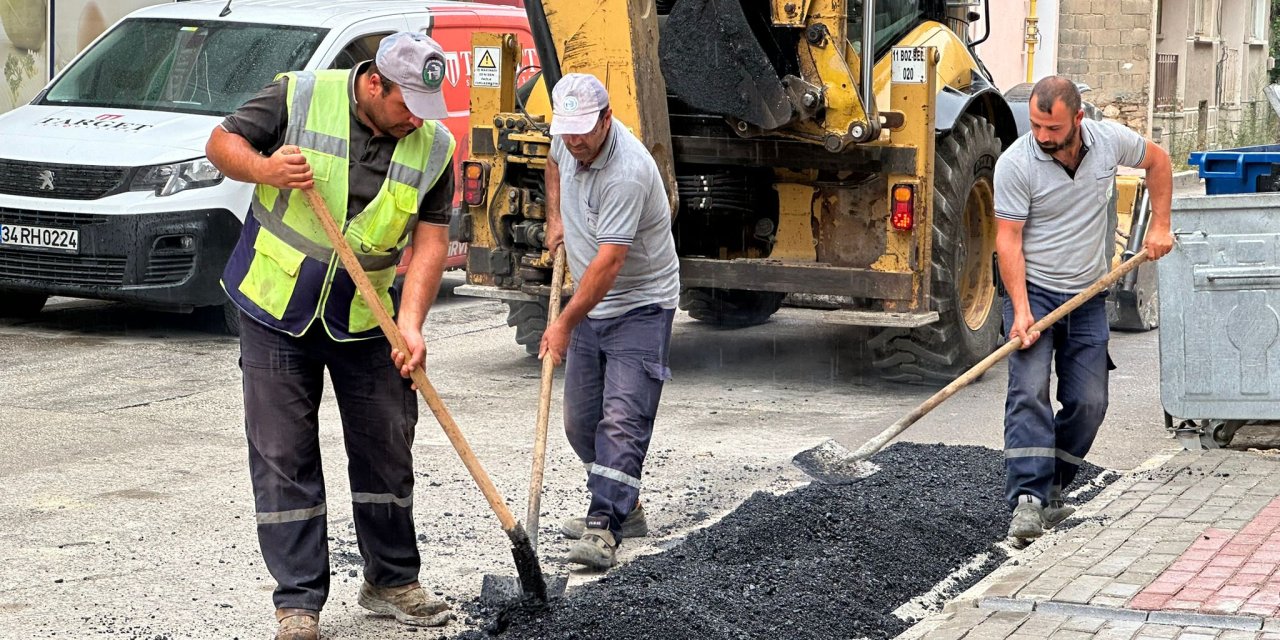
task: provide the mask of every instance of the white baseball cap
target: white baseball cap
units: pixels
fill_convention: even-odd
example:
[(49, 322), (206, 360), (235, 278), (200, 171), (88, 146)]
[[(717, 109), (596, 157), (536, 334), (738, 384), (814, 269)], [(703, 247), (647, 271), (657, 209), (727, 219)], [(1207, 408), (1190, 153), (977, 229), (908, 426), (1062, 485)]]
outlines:
[(553, 89), (553, 116), (550, 131), (552, 135), (579, 135), (588, 133), (594, 129), (599, 119), (599, 113), (609, 105), (609, 99), (607, 91), (601, 82), (591, 74), (571, 73), (563, 76)]
[(436, 41), (422, 33), (412, 32), (399, 32), (386, 37), (380, 43), (375, 60), (378, 70), (384, 77), (400, 86), (407, 107), (413, 115), (424, 120), (442, 120), (448, 117), (442, 87), (445, 76), (445, 58), (443, 49)]

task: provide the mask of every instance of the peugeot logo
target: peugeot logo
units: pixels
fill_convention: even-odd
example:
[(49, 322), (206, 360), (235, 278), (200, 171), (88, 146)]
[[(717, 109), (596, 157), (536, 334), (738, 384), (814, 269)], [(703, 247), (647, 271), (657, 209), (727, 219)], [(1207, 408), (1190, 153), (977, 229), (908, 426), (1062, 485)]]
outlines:
[(56, 189), (53, 181), (54, 177), (54, 173), (50, 170), (43, 170), (37, 175), (41, 182), (40, 183), (39, 189), (43, 191), (51, 191)]

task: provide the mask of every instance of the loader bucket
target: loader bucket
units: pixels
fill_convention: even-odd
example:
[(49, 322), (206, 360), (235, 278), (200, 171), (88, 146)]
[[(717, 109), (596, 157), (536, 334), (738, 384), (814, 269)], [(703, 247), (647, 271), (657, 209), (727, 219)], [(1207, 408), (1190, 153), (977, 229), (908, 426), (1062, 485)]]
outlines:
[(780, 128), (792, 120), (793, 110), (776, 68), (761, 45), (745, 14), (740, 0), (683, 0), (674, 5), (663, 29), (660, 45), (661, 68), (670, 94), (699, 112), (735, 118), (768, 130)]

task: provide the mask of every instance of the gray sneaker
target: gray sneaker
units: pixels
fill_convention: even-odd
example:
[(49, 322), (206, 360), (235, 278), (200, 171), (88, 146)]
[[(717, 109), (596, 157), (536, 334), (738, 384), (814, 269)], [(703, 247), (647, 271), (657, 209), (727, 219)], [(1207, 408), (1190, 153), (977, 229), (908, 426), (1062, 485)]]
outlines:
[(362, 607), (377, 614), (392, 616), (400, 623), (415, 626), (442, 626), (452, 619), (453, 615), (446, 603), (430, 596), (418, 583), (396, 587), (377, 587), (365, 582), (359, 587), (358, 604)]
[[(642, 505), (638, 505), (624, 520), (621, 527), (621, 537), (625, 539), (632, 538), (647, 537), (649, 530)], [(583, 537), (584, 532), (587, 528), (586, 517), (577, 517), (564, 520), (561, 525), (561, 533), (567, 538), (577, 540)]]
[(1043, 535), (1044, 523), (1041, 506), (1033, 502), (1021, 502), (1015, 507), (1008, 532), (1008, 537), (1027, 540), (1037, 538)]
[(618, 544), (610, 530), (600, 528), (588, 527), (577, 542), (572, 546), (567, 557), (567, 561), (598, 570), (607, 570), (616, 564), (616, 551)]

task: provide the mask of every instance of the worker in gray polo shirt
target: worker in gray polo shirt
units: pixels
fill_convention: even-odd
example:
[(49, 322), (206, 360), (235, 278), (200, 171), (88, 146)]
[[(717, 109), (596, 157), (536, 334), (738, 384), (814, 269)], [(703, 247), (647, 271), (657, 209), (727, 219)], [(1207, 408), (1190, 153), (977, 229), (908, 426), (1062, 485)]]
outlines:
[[(1022, 349), (1010, 357), (1005, 423), (1006, 498), (1013, 511), (1009, 537), (1032, 540), (1074, 512), (1061, 498), (1090, 448), (1108, 407), (1108, 371), (1113, 368), (1107, 349), (1109, 330), (1103, 297), (1092, 299), (1040, 334), (1030, 330), (1031, 325), (1108, 273), (1107, 244), (1113, 242), (1109, 211), (1118, 164), (1145, 169), (1152, 214), (1144, 245), (1153, 260), (1171, 250), (1170, 217), (1172, 178), (1170, 159), (1161, 147), (1116, 122), (1084, 120), (1079, 91), (1072, 81), (1058, 76), (1041, 79), (1033, 89), (1029, 105), (1031, 132), (1015, 141), (999, 158), (994, 175), (999, 268), (1006, 292), (1003, 320), (1011, 338), (1022, 338)], [(1058, 378), (1057, 398), (1062, 406), (1055, 415), (1050, 399), (1050, 374), (1055, 365)]]
[(567, 356), (564, 403), (567, 440), (587, 468), (591, 501), (586, 517), (567, 520), (562, 528), (567, 537), (578, 538), (567, 559), (602, 571), (616, 564), (615, 552), (623, 536), (644, 536), (648, 531), (638, 504), (642, 471), (664, 382), (669, 379), (668, 354), (673, 318), (679, 295), (678, 262), (671, 230), (671, 209), (656, 163), (644, 145), (625, 126), (613, 119), (606, 89), (594, 76), (568, 73), (553, 89), (552, 146), (546, 173), (549, 248), (553, 254), (563, 241), (576, 288), (568, 305), (544, 333), (539, 354), (559, 364)]

